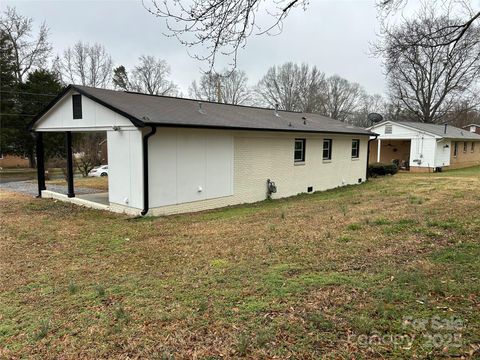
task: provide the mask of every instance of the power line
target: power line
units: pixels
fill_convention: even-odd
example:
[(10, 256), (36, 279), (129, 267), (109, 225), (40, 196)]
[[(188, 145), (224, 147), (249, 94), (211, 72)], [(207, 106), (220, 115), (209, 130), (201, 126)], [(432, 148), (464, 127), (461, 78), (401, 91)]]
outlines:
[(20, 91), (14, 91), (0, 90), (1, 93), (21, 94), (30, 95), (34, 95), (45, 96), (54, 97), (58, 95), (58, 94), (39, 93), (24, 92)]
[(0, 113), (0, 116), (27, 116), (32, 117), (37, 115), (25, 114), (20, 114), (16, 113), (18, 114), (12, 113)]

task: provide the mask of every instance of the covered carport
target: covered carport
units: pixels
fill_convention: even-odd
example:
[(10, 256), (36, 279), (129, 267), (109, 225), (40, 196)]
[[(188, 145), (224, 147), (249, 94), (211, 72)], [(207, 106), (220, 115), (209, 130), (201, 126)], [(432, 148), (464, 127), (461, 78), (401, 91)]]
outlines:
[(377, 139), (371, 142), (370, 155), (370, 163), (378, 162), (379, 163), (397, 163), (402, 169), (407, 170), (409, 169), (410, 156), (411, 150), (411, 139)]
[[(38, 185), (38, 197), (52, 198), (98, 209), (125, 212), (125, 205), (141, 210), (143, 198), (136, 195), (131, 196), (130, 191), (133, 187), (141, 190), (143, 177), (142, 166), (142, 130), (135, 126), (129, 118), (104, 106), (87, 94), (83, 93), (80, 88), (69, 86), (40, 114), (32, 121), (30, 128), (36, 138), (37, 173)], [(105, 132), (107, 141), (109, 173), (108, 180), (108, 191), (85, 194), (77, 194), (75, 190), (75, 180), (74, 163), (75, 157), (73, 139), (76, 134), (84, 133), (91, 133)], [(65, 137), (66, 153), (66, 172), (67, 188), (65, 193), (47, 189), (45, 174), (45, 154), (44, 147), (45, 135), (49, 132), (63, 133)], [(132, 176), (132, 169), (136, 175)]]

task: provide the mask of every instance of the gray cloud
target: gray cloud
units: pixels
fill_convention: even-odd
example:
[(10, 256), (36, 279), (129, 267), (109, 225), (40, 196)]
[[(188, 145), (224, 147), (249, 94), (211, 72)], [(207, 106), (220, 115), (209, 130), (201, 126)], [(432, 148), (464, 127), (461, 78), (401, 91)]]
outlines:
[[(370, 93), (385, 93), (385, 79), (382, 73), (380, 60), (368, 56), (369, 43), (375, 41), (376, 13), (373, 0), (365, 1), (331, 1), (312, 1), (305, 12), (301, 9), (295, 9), (285, 21), (283, 32), (277, 36), (264, 35), (250, 38), (246, 48), (239, 52), (238, 67), (247, 72), (251, 85), (255, 84), (271, 65), (280, 64), (287, 61), (304, 62), (315, 65), (328, 75), (336, 74), (361, 84)], [(177, 82), (186, 96), (191, 80), (200, 77), (200, 69), (206, 66), (188, 56), (186, 49), (173, 38), (167, 38), (162, 34), (165, 30), (164, 21), (149, 14), (139, 1), (17, 1), (8, 0), (2, 1), (1, 10), (8, 6), (15, 6), (20, 13), (33, 18), (37, 24), (45, 20), (50, 29), (50, 39), (53, 44), (55, 53), (59, 53), (78, 40), (102, 43), (112, 55), (116, 65), (124, 64), (129, 69), (141, 54), (155, 55), (166, 60), (171, 65), (173, 81)], [(260, 15), (262, 21), (268, 21), (267, 15)]]

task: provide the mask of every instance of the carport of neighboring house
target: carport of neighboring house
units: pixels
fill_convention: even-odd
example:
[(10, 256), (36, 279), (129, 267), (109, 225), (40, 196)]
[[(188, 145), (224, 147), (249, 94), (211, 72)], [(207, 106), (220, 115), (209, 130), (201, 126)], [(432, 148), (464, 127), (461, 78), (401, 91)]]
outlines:
[(397, 162), (400, 166), (401, 169), (407, 170), (409, 169), (411, 149), (411, 139), (387, 139), (383, 138), (372, 141), (371, 145), (370, 154), (370, 162), (388, 163)]
[[(98, 209), (111, 210), (112, 205), (119, 202), (141, 203), (141, 199), (133, 199), (129, 196), (124, 196), (120, 199), (112, 199), (112, 190), (120, 188), (130, 187), (131, 177), (125, 175), (125, 169), (129, 169), (129, 153), (124, 151), (125, 143), (129, 144), (136, 143), (135, 150), (131, 152), (136, 156), (141, 154), (141, 147), (142, 131), (133, 125), (130, 120), (110, 110), (85, 96), (77, 97), (75, 91), (71, 91), (72, 96), (64, 96), (59, 100), (33, 123), (32, 130), (36, 134), (37, 144), (38, 181), (39, 195), (46, 198), (54, 198)], [(73, 140), (76, 134), (102, 132), (106, 135), (107, 140), (109, 172), (108, 181), (108, 191), (88, 194), (79, 194), (75, 193), (74, 168), (75, 157), (72, 146)], [(42, 135), (47, 132), (60, 132), (65, 134), (67, 167), (67, 189), (66, 193), (55, 192), (48, 189), (45, 183), (44, 139)], [(140, 168), (138, 172), (138, 180), (141, 186), (142, 173)], [(142, 204), (136, 204), (139, 209)]]

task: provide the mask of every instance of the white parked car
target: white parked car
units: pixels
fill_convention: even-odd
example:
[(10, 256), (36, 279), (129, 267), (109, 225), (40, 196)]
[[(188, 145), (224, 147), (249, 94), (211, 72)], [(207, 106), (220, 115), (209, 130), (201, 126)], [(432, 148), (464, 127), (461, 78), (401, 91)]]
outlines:
[(103, 165), (93, 168), (88, 174), (88, 176), (93, 177), (99, 177), (108, 176), (108, 165)]

